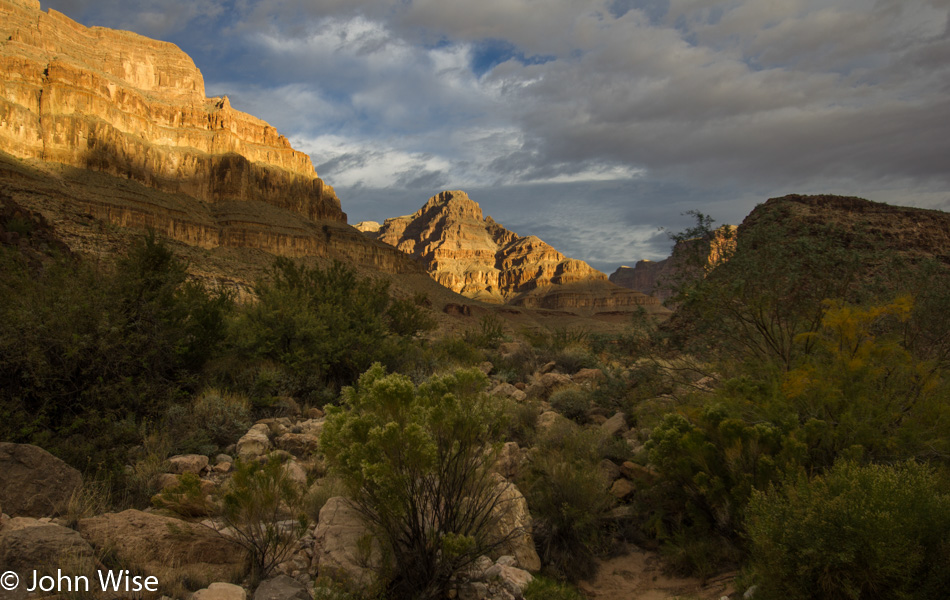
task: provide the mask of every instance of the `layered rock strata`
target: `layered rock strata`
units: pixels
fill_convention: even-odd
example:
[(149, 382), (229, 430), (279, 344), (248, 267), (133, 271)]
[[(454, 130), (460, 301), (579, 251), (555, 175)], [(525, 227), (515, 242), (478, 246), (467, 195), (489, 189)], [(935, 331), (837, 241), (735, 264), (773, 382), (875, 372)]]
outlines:
[(521, 237), (483, 214), (480, 206), (461, 191), (444, 191), (429, 199), (421, 209), (412, 215), (388, 219), (381, 227), (369, 221), (360, 228), (366, 235), (391, 245), (417, 259), (436, 281), (455, 292), (479, 300), (538, 308), (577, 308), (593, 310), (658, 304), (656, 300), (612, 285), (603, 274), (582, 261), (568, 258), (535, 236)]
[(174, 45), (126, 32), (97, 27), (87, 28), (52, 9), (43, 13), (37, 0), (0, 0), (0, 149), (16, 157), (36, 159), (102, 172), (134, 180), (161, 191), (180, 193), (211, 203), (259, 200), (315, 220), (346, 222), (346, 217), (332, 188), (319, 179), (308, 156), (293, 149), (287, 139), (264, 121), (232, 108), (227, 98), (206, 98), (203, 77), (190, 58)]

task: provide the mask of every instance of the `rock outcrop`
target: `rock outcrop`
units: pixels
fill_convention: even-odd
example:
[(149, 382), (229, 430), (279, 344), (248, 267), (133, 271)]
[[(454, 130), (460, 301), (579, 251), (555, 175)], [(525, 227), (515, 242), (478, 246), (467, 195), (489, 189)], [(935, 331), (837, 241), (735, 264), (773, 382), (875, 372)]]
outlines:
[(346, 217), (332, 188), (319, 179), (307, 154), (295, 150), (276, 129), (257, 118), (232, 108), (227, 98), (206, 98), (203, 78), (191, 59), (175, 45), (126, 32), (97, 27), (87, 28), (52, 9), (44, 14), (36, 0), (0, 0), (0, 70), (4, 73), (0, 103), (0, 148), (18, 158), (30, 158), (104, 172), (138, 181), (153, 188), (188, 195), (210, 203), (229, 201), (263, 201), (316, 220), (345, 222)]
[(79, 472), (48, 452), (34, 445), (0, 442), (0, 505), (6, 513), (12, 516), (35, 517), (54, 516), (63, 512), (72, 495), (82, 483), (82, 478)]
[(609, 280), (619, 286), (651, 295), (662, 301), (668, 300), (673, 295), (673, 287), (685, 278), (698, 277), (727, 257), (735, 249), (736, 226), (725, 225), (715, 230), (707, 236), (677, 242), (669, 258), (659, 261), (639, 260), (634, 267), (622, 266), (609, 276)]
[(568, 258), (535, 236), (522, 237), (483, 215), (480, 206), (461, 191), (444, 191), (430, 199), (421, 209), (412, 215), (388, 219), (378, 229), (374, 222), (363, 223), (361, 229), (366, 235), (394, 246), (418, 260), (435, 280), (451, 290), (471, 298), (494, 303), (504, 303), (534, 308), (565, 309), (579, 308), (593, 310), (656, 304), (656, 300), (620, 288), (609, 283), (605, 275), (579, 260)]
[(169, 517), (130, 509), (119, 513), (110, 513), (81, 520), (78, 529), (83, 538), (99, 551), (110, 549), (118, 559), (126, 564), (135, 564), (146, 574), (159, 577), (160, 581), (170, 580), (174, 577), (191, 577), (193, 581), (212, 581), (230, 580), (244, 569), (245, 552), (239, 545), (216, 533), (209, 528)]

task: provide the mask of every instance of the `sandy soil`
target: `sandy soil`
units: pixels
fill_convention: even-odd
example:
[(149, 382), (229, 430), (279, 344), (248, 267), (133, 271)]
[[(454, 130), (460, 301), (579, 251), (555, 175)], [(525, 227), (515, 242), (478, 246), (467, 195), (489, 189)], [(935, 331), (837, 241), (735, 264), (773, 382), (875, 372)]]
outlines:
[(732, 583), (736, 573), (729, 573), (713, 577), (704, 584), (697, 578), (681, 578), (664, 575), (660, 556), (631, 546), (629, 553), (602, 562), (597, 575), (592, 581), (582, 581), (578, 588), (590, 599), (617, 600), (670, 600), (674, 599), (691, 600), (719, 600), (724, 596), (737, 597)]

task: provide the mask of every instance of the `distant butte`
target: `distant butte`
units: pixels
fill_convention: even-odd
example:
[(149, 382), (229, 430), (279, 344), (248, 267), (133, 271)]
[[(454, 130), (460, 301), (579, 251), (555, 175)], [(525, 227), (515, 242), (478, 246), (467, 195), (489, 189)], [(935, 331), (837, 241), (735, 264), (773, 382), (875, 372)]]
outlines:
[(551, 246), (535, 236), (519, 236), (483, 214), (480, 206), (463, 191), (444, 191), (429, 199), (421, 209), (411, 215), (387, 219), (382, 226), (375, 222), (361, 222), (357, 227), (370, 237), (394, 246), (418, 260), (435, 280), (444, 286), (467, 297), (488, 302), (540, 308), (590, 310), (629, 309), (641, 306), (658, 306), (658, 301), (643, 294), (623, 289), (610, 283), (605, 275), (582, 261), (566, 257)]

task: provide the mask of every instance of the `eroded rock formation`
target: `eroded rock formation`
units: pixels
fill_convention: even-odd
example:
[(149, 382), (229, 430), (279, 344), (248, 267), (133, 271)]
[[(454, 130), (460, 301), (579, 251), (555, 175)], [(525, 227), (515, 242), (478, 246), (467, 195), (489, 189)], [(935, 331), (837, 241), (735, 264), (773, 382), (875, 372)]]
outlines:
[(709, 236), (676, 242), (670, 257), (661, 261), (639, 260), (634, 267), (620, 266), (608, 279), (619, 286), (654, 296), (664, 302), (673, 295), (673, 287), (688, 277), (700, 277), (707, 270), (726, 258), (735, 247), (736, 226), (725, 225), (715, 230)]
[(0, 96), (0, 148), (18, 158), (31, 158), (104, 172), (135, 180), (162, 191), (185, 194), (210, 203), (226, 201), (262, 201), (301, 214), (309, 219), (345, 222), (346, 217), (332, 188), (319, 179), (308, 156), (293, 149), (286, 138), (262, 120), (231, 108), (228, 98), (206, 98), (203, 77), (190, 58), (176, 46), (128, 32), (96, 27), (87, 28), (52, 9), (43, 13), (37, 0), (0, 0), (0, 70), (4, 74)]
[(471, 298), (497, 303), (505, 303), (537, 308), (564, 308), (605, 309), (651, 304), (656, 301), (609, 284), (605, 275), (579, 260), (568, 258), (535, 236), (522, 237), (483, 215), (480, 206), (461, 191), (444, 191), (429, 199), (421, 209), (412, 215), (388, 219), (378, 228), (367, 223), (362, 229), (367, 235), (396, 247), (420, 261), (432, 277), (445, 287)]

